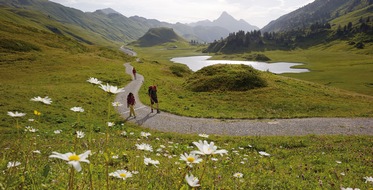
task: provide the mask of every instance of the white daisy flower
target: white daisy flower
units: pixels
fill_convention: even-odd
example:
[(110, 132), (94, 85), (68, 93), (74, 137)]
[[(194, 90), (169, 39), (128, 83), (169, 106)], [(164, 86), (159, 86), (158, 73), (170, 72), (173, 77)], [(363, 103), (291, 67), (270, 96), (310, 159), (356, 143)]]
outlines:
[(236, 178), (242, 178), (243, 176), (243, 174), (239, 172), (235, 173), (233, 176)]
[(93, 84), (100, 84), (103, 83), (96, 78), (91, 77), (86, 81)]
[(17, 161), (15, 162), (8, 162), (7, 167), (8, 168), (15, 167), (21, 165), (21, 163)]
[(208, 143), (207, 141), (203, 141), (202, 143), (201, 139), (199, 142), (193, 142), (193, 144), (200, 150), (196, 151), (192, 151), (191, 153), (199, 154), (204, 155), (218, 154), (222, 155), (223, 154), (227, 154), (227, 150), (221, 149), (223, 150), (217, 150), (217, 146), (214, 145), (214, 142), (212, 142)]
[(188, 173), (185, 177), (185, 179), (190, 187), (196, 187), (200, 186), (198, 178), (193, 176), (192, 174), (188, 175)]
[(81, 107), (73, 107), (69, 110), (76, 112), (84, 112), (84, 109)]
[(26, 113), (16, 112), (18, 111), (14, 112), (10, 112), (9, 110), (8, 114), (9, 116), (14, 117), (22, 117), (26, 115)]
[(132, 173), (126, 170), (117, 170), (117, 171), (110, 173), (109, 172), (109, 176), (110, 176), (122, 179), (124, 180), (128, 178), (132, 177)]
[(185, 153), (180, 155), (180, 160), (185, 161), (189, 167), (192, 167), (192, 164), (197, 164), (203, 161), (202, 160), (202, 159), (198, 157), (200, 156), (192, 153), (190, 154)]
[(51, 158), (58, 158), (63, 160), (68, 161), (68, 164), (73, 166), (78, 172), (80, 172), (82, 168), (81, 167), (80, 162), (83, 162), (90, 163), (88, 159), (87, 161), (87, 157), (90, 155), (91, 151), (89, 150), (83, 153), (84, 154), (76, 155), (75, 153), (71, 153), (71, 152), (63, 154), (56, 152), (52, 152), (52, 155), (48, 156)]
[(263, 151), (259, 151), (259, 154), (263, 156), (270, 157), (271, 155)]

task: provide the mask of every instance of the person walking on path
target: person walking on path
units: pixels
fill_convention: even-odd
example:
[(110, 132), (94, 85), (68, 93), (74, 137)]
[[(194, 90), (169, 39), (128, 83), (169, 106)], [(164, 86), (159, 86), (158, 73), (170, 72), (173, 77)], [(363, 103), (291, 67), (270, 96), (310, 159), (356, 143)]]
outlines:
[(135, 81), (136, 79), (136, 70), (134, 66), (132, 70), (132, 71), (134, 78)]
[(148, 90), (148, 94), (150, 98), (151, 106), (151, 113), (153, 113), (153, 107), (155, 103), (156, 105), (157, 113), (160, 113), (159, 108), (157, 94), (157, 89), (155, 85), (151, 86), (149, 86)]
[(134, 111), (134, 106), (136, 103), (135, 98), (133, 94), (133, 93), (130, 92), (127, 97), (127, 108), (130, 108), (130, 113), (129, 117), (134, 116), (132, 117), (136, 118), (135, 109)]

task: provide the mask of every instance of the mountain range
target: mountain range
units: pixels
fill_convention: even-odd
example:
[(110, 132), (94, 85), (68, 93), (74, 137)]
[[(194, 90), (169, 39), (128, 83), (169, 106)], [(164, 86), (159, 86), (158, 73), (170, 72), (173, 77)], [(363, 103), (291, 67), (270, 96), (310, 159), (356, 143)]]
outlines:
[[(243, 20), (237, 20), (230, 15), (226, 12), (223, 12), (219, 18), (213, 21), (206, 20), (197, 22), (196, 23), (186, 24), (179, 23), (173, 24), (168, 23), (159, 21), (155, 19), (148, 19), (143, 17), (137, 16), (132, 16), (128, 18), (131, 20), (140, 23), (148, 29), (162, 27), (166, 27), (174, 29), (176, 33), (184, 38), (189, 40), (193, 40), (201, 42), (211, 42), (217, 39), (223, 38), (229, 35), (229, 33), (234, 32), (239, 30), (248, 31), (259, 30), (259, 28), (250, 24)], [(108, 9), (98, 10), (108, 15), (115, 14), (125, 17), (111, 8), (106, 8)]]
[[(238, 30), (250, 31), (260, 29), (257, 27), (253, 26), (242, 20), (237, 20), (224, 11), (217, 20), (211, 21), (203, 21), (192, 24), (184, 24), (178, 23), (174, 24), (163, 22), (153, 19), (149, 19), (137, 16), (127, 17), (110, 8), (94, 11), (96, 12), (85, 12), (72, 8), (66, 7), (57, 3), (51, 2), (47, 0), (0, 0), (0, 6), (15, 9), (17, 10), (18, 14), (22, 16), (21, 12), (28, 10), (37, 11), (48, 16), (48, 17), (65, 25), (74, 25), (95, 33), (107, 39), (118, 42), (130, 42), (136, 40), (142, 36), (151, 28), (166, 27), (171, 28), (179, 35), (188, 40), (193, 40), (204, 43), (212, 42), (214, 40), (226, 37), (231, 32)], [(27, 18), (34, 22), (36, 21), (31, 18)], [(54, 28), (52, 31), (56, 31)]]

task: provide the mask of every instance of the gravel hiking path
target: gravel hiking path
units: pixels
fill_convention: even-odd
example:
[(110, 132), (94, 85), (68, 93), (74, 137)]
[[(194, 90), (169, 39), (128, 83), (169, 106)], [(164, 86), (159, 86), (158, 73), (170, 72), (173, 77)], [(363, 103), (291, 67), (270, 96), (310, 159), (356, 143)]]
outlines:
[[(137, 74), (137, 79), (132, 81), (124, 88), (125, 92), (119, 93), (116, 97), (116, 102), (121, 102), (123, 106), (118, 107), (117, 111), (129, 122), (133, 122), (143, 127), (152, 129), (163, 132), (171, 132), (187, 134), (199, 134), (239, 136), (300, 136), (312, 134), (319, 135), (335, 135), (339, 134), (348, 135), (373, 135), (373, 118), (320, 118), (274, 119), (262, 119), (258, 120), (246, 119), (231, 119), (227, 120), (204, 118), (195, 118), (180, 116), (164, 112), (158, 113), (150, 113), (150, 108), (141, 103), (138, 96), (138, 92), (143, 83), (144, 79), (143, 75)], [(126, 97), (131, 92), (135, 95), (136, 103), (135, 107), (137, 118), (129, 117), (129, 110), (126, 103)], [(132, 76), (132, 66), (128, 63), (124, 64), (126, 73)], [(160, 89), (159, 94), (160, 108), (162, 108), (162, 101), (167, 101), (162, 99), (162, 90)]]

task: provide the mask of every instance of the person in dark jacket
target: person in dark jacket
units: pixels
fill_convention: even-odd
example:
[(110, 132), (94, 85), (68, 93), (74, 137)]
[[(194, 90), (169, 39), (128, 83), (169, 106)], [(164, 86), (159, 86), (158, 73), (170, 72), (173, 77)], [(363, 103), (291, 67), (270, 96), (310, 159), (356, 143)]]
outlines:
[(133, 94), (133, 93), (130, 92), (127, 97), (127, 108), (130, 108), (130, 116), (128, 117), (134, 116), (132, 117), (136, 118), (136, 116), (135, 112), (134, 107), (136, 103), (135, 98)]
[(136, 70), (134, 66), (132, 70), (132, 71), (134, 78), (135, 81), (136, 79)]
[(149, 86), (148, 91), (148, 95), (150, 99), (151, 105), (151, 113), (153, 113), (153, 105), (156, 104), (157, 113), (160, 113), (159, 108), (157, 94), (157, 89), (155, 85), (151, 86)]

